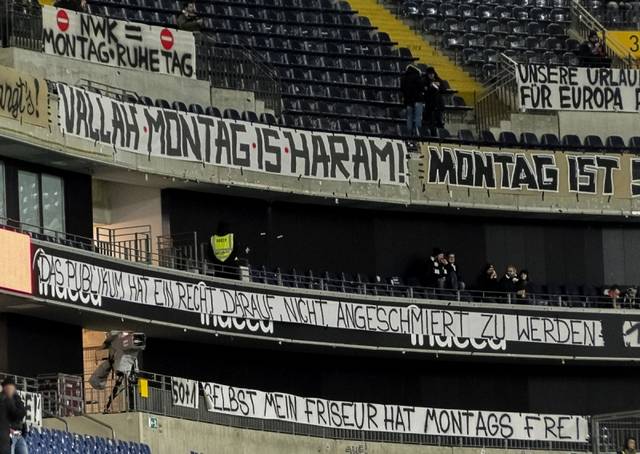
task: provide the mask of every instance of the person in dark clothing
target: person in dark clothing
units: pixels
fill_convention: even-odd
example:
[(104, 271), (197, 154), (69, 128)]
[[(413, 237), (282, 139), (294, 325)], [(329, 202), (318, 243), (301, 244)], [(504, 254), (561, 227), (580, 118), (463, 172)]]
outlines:
[(516, 284), (516, 298), (518, 302), (523, 303), (529, 303), (530, 297), (533, 292), (533, 285), (529, 278), (529, 274), (527, 270), (521, 270), (518, 276), (518, 281)]
[(11, 454), (11, 440), (10, 435), (11, 425), (23, 419), (26, 415), (26, 411), (23, 403), (17, 394), (14, 380), (8, 376), (2, 383), (2, 393), (0, 393), (0, 454)]
[(619, 454), (635, 454), (637, 453), (636, 448), (636, 439), (633, 437), (629, 437), (625, 440), (625, 443), (624, 447), (620, 452), (619, 450)]
[(407, 133), (411, 135), (417, 135), (418, 131), (422, 124), (422, 118), (424, 106), (423, 99), (423, 94), (424, 88), (420, 69), (413, 65), (408, 65), (405, 72), (402, 77), (400, 83), (400, 87), (406, 112), (406, 125)]
[(196, 6), (195, 2), (189, 2), (186, 6), (181, 12), (177, 19), (177, 25), (179, 29), (187, 31), (198, 32), (200, 31), (203, 25), (203, 19), (199, 17), (196, 11)]
[(54, 4), (55, 7), (74, 11), (84, 13), (88, 12), (87, 4), (86, 0), (56, 0)]
[(446, 284), (447, 268), (447, 260), (444, 255), (444, 252), (439, 248), (434, 248), (432, 254), (429, 259), (428, 282), (428, 286), (440, 289), (444, 289)]
[(447, 263), (446, 267), (447, 273), (445, 277), (445, 287), (452, 290), (465, 290), (466, 286), (461, 272), (456, 261), (456, 254), (450, 251), (447, 255)]
[(433, 67), (428, 68), (424, 77), (424, 102), (425, 106), (424, 115), (424, 121), (425, 125), (430, 131), (433, 136), (438, 128), (444, 128), (444, 110), (445, 106), (444, 99), (445, 86), (442, 80), (437, 74)]
[(497, 295), (500, 289), (498, 278), (494, 264), (488, 263), (484, 268), (477, 281), (477, 289), (482, 292), (480, 299), (480, 301), (489, 302), (495, 302)]
[(519, 281), (517, 269), (514, 265), (508, 265), (505, 274), (500, 281), (500, 289), (502, 292), (514, 294), (517, 290)]
[(591, 32), (589, 35), (588, 40), (583, 42), (578, 48), (577, 53), (581, 63), (581, 66), (590, 67), (610, 67), (611, 61), (607, 56), (604, 44), (596, 32)]

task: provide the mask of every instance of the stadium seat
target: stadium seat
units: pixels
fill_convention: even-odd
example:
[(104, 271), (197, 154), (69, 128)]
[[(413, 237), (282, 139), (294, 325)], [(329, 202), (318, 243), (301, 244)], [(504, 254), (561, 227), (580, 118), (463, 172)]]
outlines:
[(521, 145), (530, 146), (538, 146), (539, 144), (538, 137), (533, 133), (527, 132), (523, 132), (520, 136), (520, 141), (519, 141)]
[(626, 148), (626, 146), (622, 137), (615, 135), (613, 136), (609, 136), (606, 138), (605, 145), (607, 149), (621, 150)]
[(540, 141), (541, 145), (549, 147), (556, 147), (560, 146), (560, 142), (558, 138), (555, 134), (548, 133), (541, 135), (541, 139)]
[(481, 130), (479, 136), (479, 141), (483, 143), (490, 144), (495, 144), (496, 142), (495, 136), (494, 136), (492, 132), (487, 130)]
[(241, 119), (248, 122), (255, 123), (259, 122), (259, 120), (258, 116), (255, 112), (249, 111), (243, 111), (241, 115)]
[(261, 114), (260, 115), (260, 122), (271, 125), (275, 125), (277, 124), (277, 120), (273, 114), (269, 113), (263, 113)]
[(595, 149), (600, 149), (604, 148), (604, 145), (601, 138), (599, 136), (595, 135), (587, 135), (585, 138), (584, 142), (584, 146), (588, 148)]
[(205, 109), (206, 116), (207, 115), (215, 117), (222, 117), (222, 115), (219, 109), (215, 107), (211, 106), (207, 106)]
[(516, 146), (518, 143), (518, 141), (514, 133), (510, 131), (503, 131), (499, 133), (498, 142), (502, 145), (512, 146)]
[(578, 148), (582, 146), (582, 143), (580, 139), (577, 135), (571, 134), (567, 134), (562, 137), (562, 141), (561, 142), (563, 146), (571, 147), (574, 148)]
[(460, 129), (458, 132), (457, 136), (459, 140), (466, 142), (475, 142), (475, 137), (472, 131), (467, 129)]
[(629, 139), (628, 146), (628, 148), (632, 151), (637, 153), (640, 152), (640, 136), (634, 136)]
[(241, 118), (240, 114), (237, 110), (228, 108), (230, 109), (225, 109), (223, 112), (223, 118), (227, 119), (236, 120), (241, 120)]

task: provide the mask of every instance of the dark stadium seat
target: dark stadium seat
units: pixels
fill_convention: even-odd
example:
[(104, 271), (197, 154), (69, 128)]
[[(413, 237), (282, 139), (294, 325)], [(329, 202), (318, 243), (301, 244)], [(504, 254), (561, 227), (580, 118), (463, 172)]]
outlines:
[(201, 115), (205, 115), (205, 108), (201, 105), (196, 103), (192, 103), (191, 105), (190, 103), (188, 110), (192, 113)]
[(174, 101), (171, 105), (174, 110), (183, 111), (181, 112), (186, 112), (189, 110), (188, 109), (185, 103), (180, 101)]
[(214, 106), (207, 106), (205, 109), (206, 116), (207, 115), (215, 117), (222, 117), (222, 114), (218, 108)]
[(520, 134), (520, 139), (519, 141), (521, 145), (528, 146), (538, 146), (539, 144), (538, 138), (534, 133), (528, 132), (524, 132)]
[(595, 135), (586, 135), (584, 141), (584, 146), (588, 148), (595, 149), (600, 149), (604, 148), (604, 145), (601, 138), (599, 136)]
[(637, 153), (640, 152), (640, 136), (634, 136), (629, 139), (628, 146), (628, 148), (632, 151)]
[(502, 145), (510, 146), (514, 146), (518, 145), (518, 141), (514, 133), (510, 131), (503, 131), (499, 133), (498, 142)]
[(573, 148), (577, 148), (582, 146), (582, 143), (580, 139), (577, 135), (573, 134), (567, 134), (562, 137), (562, 141), (561, 142), (563, 146), (571, 147)]
[(546, 133), (541, 136), (540, 143), (541, 145), (551, 147), (556, 147), (560, 146), (560, 142), (558, 138), (555, 134), (547, 133)]
[(168, 101), (164, 99), (159, 98), (157, 99), (156, 99), (154, 103), (156, 107), (163, 109), (172, 109), (172, 107)]
[(227, 119), (236, 120), (241, 120), (241, 118), (240, 114), (237, 110), (229, 108), (223, 111), (223, 118)]
[(275, 125), (278, 123), (276, 118), (273, 114), (269, 113), (261, 113), (260, 116), (260, 122), (271, 125)]
[(606, 148), (611, 149), (618, 150), (622, 150), (626, 148), (626, 146), (623, 138), (619, 136), (615, 135), (613, 136), (608, 136), (606, 139), (605, 144)]
[(256, 123), (260, 121), (259, 120), (258, 116), (255, 112), (251, 111), (243, 111), (241, 115), (241, 120), (245, 121), (252, 123)]
[(482, 130), (479, 134), (479, 141), (483, 143), (490, 144), (494, 144), (497, 142), (496, 141), (495, 137), (491, 131), (486, 130)]
[(459, 140), (466, 142), (475, 142), (475, 137), (472, 131), (467, 129), (460, 129), (458, 132), (457, 136)]

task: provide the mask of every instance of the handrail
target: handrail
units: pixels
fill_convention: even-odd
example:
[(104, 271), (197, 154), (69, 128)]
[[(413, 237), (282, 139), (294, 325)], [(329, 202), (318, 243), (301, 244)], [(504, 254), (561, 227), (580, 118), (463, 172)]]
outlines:
[(52, 413), (47, 411), (43, 411), (43, 413), (46, 418), (50, 418), (55, 419), (63, 423), (65, 427), (65, 431), (69, 433), (69, 426), (67, 421), (63, 418)]
[(572, 28), (582, 39), (587, 39), (590, 33), (595, 32), (599, 34), (604, 44), (607, 55), (611, 60), (612, 66), (623, 69), (640, 68), (640, 63), (631, 52), (626, 49), (616, 41), (607, 39), (607, 29), (594, 17), (583, 6), (579, 0), (570, 0)]
[(517, 62), (505, 54), (501, 53), (498, 57), (497, 68), (497, 73), (484, 95), (477, 100), (475, 107), (476, 123), (477, 133), (499, 125), (500, 121), (509, 119), (511, 113), (517, 111), (517, 88), (516, 84), (515, 73)]
[(101, 426), (105, 427), (111, 431), (111, 437), (112, 439), (116, 439), (116, 433), (113, 427), (110, 425), (92, 416), (85, 413), (86, 414), (80, 414), (76, 416), (79, 417), (83, 417)]
[[(317, 290), (337, 293), (379, 297), (384, 296), (414, 300), (419, 299), (427, 299), (497, 304), (510, 304), (563, 307), (630, 308), (640, 308), (640, 298), (627, 299), (626, 295), (615, 299), (602, 295), (578, 295), (559, 292), (555, 293), (534, 292), (521, 299), (514, 294), (498, 290), (455, 290), (403, 284), (380, 280), (373, 282), (362, 280), (334, 279), (324, 276), (315, 276), (309, 273), (301, 274), (287, 274), (279, 272), (272, 272), (260, 267), (251, 267), (245, 259), (238, 259), (233, 266), (209, 262), (202, 253), (199, 260), (188, 256), (171, 254), (164, 251), (159, 253), (139, 251), (133, 248), (119, 244), (113, 244), (106, 247), (95, 240), (81, 236), (48, 230), (43, 233), (41, 227), (31, 226), (12, 220), (4, 221), (0, 217), (0, 227), (30, 235), (33, 239), (100, 254), (110, 258), (186, 272), (240, 281), (247, 281), (262, 285), (308, 290)], [(139, 260), (142, 255), (145, 259)]]

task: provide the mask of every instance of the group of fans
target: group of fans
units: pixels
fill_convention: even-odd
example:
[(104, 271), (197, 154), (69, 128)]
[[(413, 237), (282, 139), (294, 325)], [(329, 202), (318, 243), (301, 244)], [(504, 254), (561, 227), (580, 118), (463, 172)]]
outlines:
[(446, 83), (438, 75), (434, 68), (429, 67), (424, 74), (416, 65), (408, 65), (401, 79), (400, 86), (406, 113), (406, 132), (411, 135), (421, 135), (421, 128), (426, 128), (429, 135), (435, 135), (437, 128), (444, 128), (444, 94), (447, 90)]

